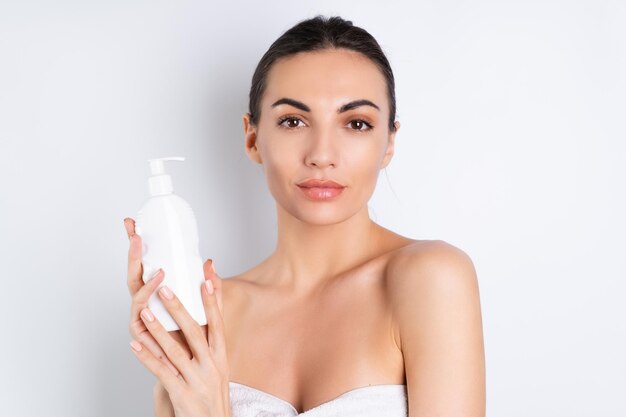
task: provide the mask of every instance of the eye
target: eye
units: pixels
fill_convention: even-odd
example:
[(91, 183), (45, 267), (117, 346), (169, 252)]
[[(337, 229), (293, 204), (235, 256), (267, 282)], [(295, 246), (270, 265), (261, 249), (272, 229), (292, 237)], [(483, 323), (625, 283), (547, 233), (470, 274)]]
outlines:
[[(294, 129), (298, 127), (296, 122), (300, 122), (303, 121), (299, 118), (291, 116), (287, 116), (280, 119), (279, 120), (277, 124), (282, 127), (286, 128), (287, 129)], [(283, 125), (284, 122), (287, 122), (287, 125)], [(294, 122), (295, 120), (296, 124), (296, 126), (295, 124), (289, 122)]]
[[(373, 127), (372, 125), (365, 121), (360, 119), (355, 119), (349, 122), (349, 124), (353, 127), (357, 127), (354, 130), (361, 132), (370, 131)], [(363, 125), (368, 127), (366, 129), (362, 129)]]
[[(304, 123), (300, 118), (293, 116), (287, 116), (279, 119), (277, 123), (281, 127), (292, 130), (292, 129), (296, 129), (299, 127), (298, 124), (300, 122)], [(354, 119), (349, 123), (353, 130), (360, 132), (370, 131), (374, 126), (364, 120), (360, 119)]]

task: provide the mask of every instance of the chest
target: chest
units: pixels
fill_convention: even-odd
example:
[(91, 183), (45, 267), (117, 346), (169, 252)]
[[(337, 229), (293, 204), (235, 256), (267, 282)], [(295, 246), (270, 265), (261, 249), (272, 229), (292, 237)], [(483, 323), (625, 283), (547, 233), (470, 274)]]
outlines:
[(255, 387), (285, 400), (300, 409), (309, 409), (353, 388), (377, 384), (404, 384), (404, 360), (395, 342), (392, 313), (383, 288), (371, 280), (360, 285), (338, 285), (328, 292), (301, 302), (276, 299), (261, 292), (245, 294), (248, 289), (231, 285), (224, 300), (225, 310), (224, 319), (229, 366), (231, 371), (230, 380)]

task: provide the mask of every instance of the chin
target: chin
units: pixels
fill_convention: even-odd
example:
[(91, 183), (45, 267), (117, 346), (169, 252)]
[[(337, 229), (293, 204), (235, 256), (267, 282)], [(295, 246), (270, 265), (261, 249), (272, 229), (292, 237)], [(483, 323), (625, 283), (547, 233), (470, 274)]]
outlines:
[(283, 209), (293, 217), (305, 223), (315, 225), (331, 225), (340, 223), (345, 221), (352, 217), (359, 211), (360, 207), (349, 208), (340, 204), (330, 203), (313, 203), (309, 202), (294, 204), (293, 203), (289, 206), (283, 206)]

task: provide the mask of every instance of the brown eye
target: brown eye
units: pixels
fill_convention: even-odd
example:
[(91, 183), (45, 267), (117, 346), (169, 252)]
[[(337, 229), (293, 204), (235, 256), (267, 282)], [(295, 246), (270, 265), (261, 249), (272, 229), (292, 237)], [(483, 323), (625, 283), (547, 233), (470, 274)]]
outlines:
[[(371, 129), (372, 127), (373, 126), (363, 120), (357, 119), (350, 121), (350, 123), (351, 127), (355, 128), (352, 130), (361, 131), (366, 131)], [(364, 130), (363, 128), (364, 126), (368, 127)]]
[[(293, 117), (283, 117), (285, 118), (281, 118), (278, 122), (278, 125), (284, 127), (288, 129), (294, 129), (298, 127), (298, 124), (301, 120), (299, 118)], [(286, 124), (284, 123), (287, 122)]]

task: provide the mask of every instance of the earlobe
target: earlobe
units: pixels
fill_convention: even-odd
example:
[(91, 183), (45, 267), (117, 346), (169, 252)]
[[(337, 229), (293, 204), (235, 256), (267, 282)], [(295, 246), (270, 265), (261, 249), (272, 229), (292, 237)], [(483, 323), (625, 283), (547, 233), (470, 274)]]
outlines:
[(250, 123), (250, 114), (246, 113), (243, 117), (245, 140), (245, 150), (248, 156), (252, 161), (262, 164), (262, 162), (257, 146), (257, 128)]
[(245, 142), (245, 149), (248, 156), (252, 161), (262, 164), (262, 161), (258, 149), (256, 145), (256, 132), (246, 134)]
[(400, 124), (397, 120), (394, 124), (396, 128), (394, 132), (390, 133), (389, 136), (387, 146), (382, 164), (381, 169), (386, 168), (390, 162), (393, 156), (394, 152), (395, 136), (400, 126)]

